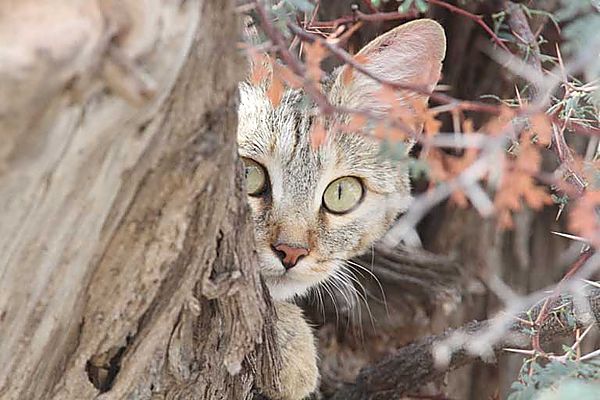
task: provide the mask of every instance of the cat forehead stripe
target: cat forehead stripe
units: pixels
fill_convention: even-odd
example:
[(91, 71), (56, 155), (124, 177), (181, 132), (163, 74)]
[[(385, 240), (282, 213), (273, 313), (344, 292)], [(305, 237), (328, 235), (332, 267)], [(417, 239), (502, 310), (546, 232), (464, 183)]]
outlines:
[[(240, 155), (254, 160), (264, 166), (270, 181), (270, 193), (249, 198), (261, 265), (261, 272), (273, 297), (282, 300), (298, 295), (336, 274), (343, 262), (368, 250), (386, 231), (400, 213), (406, 210), (411, 200), (407, 160), (394, 161), (382, 156), (380, 142), (374, 138), (368, 124), (356, 132), (345, 132), (351, 115), (320, 115), (318, 108), (302, 90), (285, 90), (280, 102), (274, 108), (267, 95), (268, 81), (256, 86), (243, 82), (240, 87), (238, 138)], [(389, 81), (433, 89), (439, 78), (445, 46), (444, 32), (436, 22), (421, 20), (398, 27), (375, 39), (359, 52), (365, 61), (363, 67)], [(332, 105), (345, 109), (365, 110), (372, 114), (385, 115), (390, 108), (390, 100), (377, 95), (381, 89), (380, 83), (359, 73), (344, 74), (345, 66), (333, 73), (323, 86), (323, 90)], [(328, 186), (337, 179), (351, 176), (364, 192), (354, 208), (342, 202), (338, 205), (343, 212), (337, 214), (323, 205), (323, 196)], [(289, 271), (284, 268), (278, 254), (272, 250), (276, 246), (280, 249), (303, 249), (303, 257)], [(425, 107), (429, 96), (399, 91), (396, 99), (400, 105), (419, 103)], [(311, 146), (311, 131), (317, 119), (327, 131), (327, 140), (316, 149)], [(410, 149), (411, 143), (406, 143), (406, 150)], [(335, 195), (327, 200), (334, 201)]]

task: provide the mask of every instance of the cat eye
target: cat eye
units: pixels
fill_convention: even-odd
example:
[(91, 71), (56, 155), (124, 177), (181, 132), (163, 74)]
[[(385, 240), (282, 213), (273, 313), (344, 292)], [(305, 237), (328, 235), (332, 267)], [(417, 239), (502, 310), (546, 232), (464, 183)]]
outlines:
[(357, 177), (347, 176), (335, 180), (327, 187), (323, 195), (323, 204), (328, 211), (337, 214), (342, 214), (350, 211), (359, 204), (363, 197), (364, 188), (361, 182)]
[(261, 194), (265, 191), (267, 184), (267, 174), (265, 169), (262, 165), (251, 159), (246, 158), (242, 158), (245, 166), (245, 176), (246, 182), (247, 194), (251, 196), (257, 196)]

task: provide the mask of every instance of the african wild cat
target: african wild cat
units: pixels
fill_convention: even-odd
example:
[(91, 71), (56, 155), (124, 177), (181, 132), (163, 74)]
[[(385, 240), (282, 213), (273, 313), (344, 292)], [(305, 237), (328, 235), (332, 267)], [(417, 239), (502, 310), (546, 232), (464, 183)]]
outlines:
[[(266, 95), (265, 88), (244, 83), (240, 85), (241, 99), (239, 110), (238, 145), (246, 167), (248, 200), (251, 207), (263, 277), (276, 304), (278, 318), (277, 333), (283, 359), (283, 367), (281, 371), (282, 391), (278, 393), (266, 393), (273, 399), (294, 400), (303, 398), (315, 390), (319, 379), (314, 338), (298, 307), (288, 301), (307, 292), (310, 288), (329, 278), (337, 270), (344, 267), (344, 261), (364, 252), (385, 233), (398, 214), (406, 210), (411, 200), (407, 163), (398, 163), (382, 157), (377, 140), (366, 131), (350, 133), (329, 130), (325, 143), (315, 149), (310, 143), (311, 126), (318, 111), (315, 105), (307, 107), (301, 90), (288, 90), (275, 108)], [(422, 19), (399, 26), (372, 41), (360, 51), (368, 70), (387, 80), (425, 87), (432, 91), (439, 79), (446, 46), (444, 30), (436, 21)], [(389, 106), (377, 96), (382, 85), (355, 70), (348, 78), (343, 69), (335, 72), (325, 92), (332, 105), (379, 114), (387, 113)], [(426, 104), (428, 96), (405, 92), (397, 95), (402, 105)], [(332, 117), (327, 127), (348, 121), (348, 116)]]

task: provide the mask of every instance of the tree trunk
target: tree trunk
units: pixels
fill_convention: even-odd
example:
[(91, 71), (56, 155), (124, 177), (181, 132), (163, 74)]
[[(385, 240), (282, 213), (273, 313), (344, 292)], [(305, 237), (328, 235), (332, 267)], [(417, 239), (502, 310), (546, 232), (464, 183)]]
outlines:
[(0, 7), (0, 48), (4, 49), (0, 69), (0, 135), (0, 338), (0, 397), (4, 399), (59, 399), (118, 398), (250, 398), (258, 369), (262, 385), (276, 385), (278, 353), (273, 345), (272, 314), (259, 280), (236, 153), (236, 86), (241, 74), (236, 47), (239, 27), (232, 0), (189, 0), (180, 2), (84, 1), (37, 2), (32, 0), (7, 2)]

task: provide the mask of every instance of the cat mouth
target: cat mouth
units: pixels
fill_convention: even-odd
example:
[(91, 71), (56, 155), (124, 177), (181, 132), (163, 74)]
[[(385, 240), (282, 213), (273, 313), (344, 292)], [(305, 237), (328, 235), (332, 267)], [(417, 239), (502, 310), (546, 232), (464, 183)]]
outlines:
[(277, 300), (286, 300), (294, 297), (303, 295), (312, 287), (327, 279), (335, 267), (335, 260), (315, 259), (311, 257), (302, 260), (292, 268), (286, 269), (278, 258), (267, 253), (261, 255), (260, 259), (261, 269), (261, 274), (265, 281), (272, 297)]

